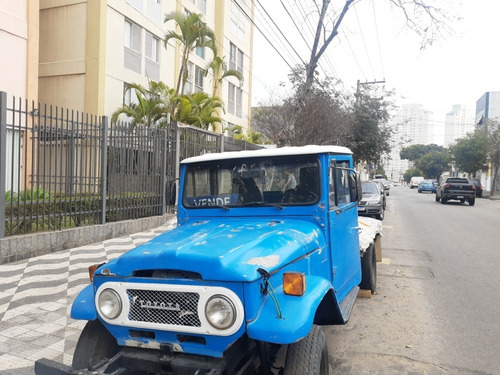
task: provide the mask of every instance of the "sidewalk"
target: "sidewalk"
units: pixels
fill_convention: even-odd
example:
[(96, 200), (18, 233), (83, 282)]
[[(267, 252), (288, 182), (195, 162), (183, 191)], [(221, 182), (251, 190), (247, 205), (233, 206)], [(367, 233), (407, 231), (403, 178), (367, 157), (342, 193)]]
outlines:
[(157, 235), (174, 227), (177, 221), (171, 220), (158, 228), (93, 244), (67, 250), (0, 266), (0, 375), (34, 375), (34, 361), (44, 357), (71, 365), (73, 351), (80, 334), (86, 322), (70, 319), (69, 314), (73, 300), (82, 289), (89, 283), (87, 266), (115, 258), (122, 253), (148, 241)]

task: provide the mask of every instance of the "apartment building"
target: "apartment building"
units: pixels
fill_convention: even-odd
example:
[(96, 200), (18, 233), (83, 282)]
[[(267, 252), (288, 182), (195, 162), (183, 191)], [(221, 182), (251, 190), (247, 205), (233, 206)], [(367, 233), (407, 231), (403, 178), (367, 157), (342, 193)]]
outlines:
[(38, 96), (38, 52), (39, 42), (38, 38), (39, 12), (39, 4), (37, 0), (33, 1), (29, 0), (18, 0), (14, 1), (0, 1), (0, 45), (2, 58), (0, 58), (0, 90), (18, 97), (29, 98), (36, 101)]
[(474, 131), (474, 119), (472, 114), (468, 110), (466, 106), (462, 105), (453, 105), (451, 111), (447, 113), (445, 117), (444, 134), (444, 147), (447, 148), (454, 143), (457, 139), (462, 138), (468, 133)]
[[(493, 91), (489, 92), (485, 92), (476, 102), (476, 116), (475, 120), (478, 127), (487, 133), (491, 131), (488, 127), (488, 120), (500, 121), (500, 91)], [(487, 170), (479, 172), (476, 176), (480, 179), (485, 191), (493, 191), (500, 192), (500, 178), (497, 177), (495, 186), (493, 186), (493, 165), (489, 163)], [(500, 168), (497, 168), (496, 176), (500, 176)]]
[[(231, 69), (237, 69), (245, 76), (241, 86), (236, 78), (230, 77), (219, 87), (217, 95), (223, 99), (226, 111), (222, 115), (224, 121), (219, 131), (238, 124), (247, 130), (250, 116), (253, 29), (253, 3), (248, 0), (40, 0), (39, 101), (94, 114), (110, 116), (117, 108), (134, 100), (134, 94), (124, 89), (129, 82), (148, 86), (148, 80), (161, 81), (175, 89), (180, 67), (181, 46), (172, 40), (165, 46), (163, 40), (166, 31), (174, 29), (175, 22), (164, 23), (165, 15), (175, 11), (200, 13), (208, 26), (214, 30), (218, 46), (219, 55), (223, 56)], [(212, 95), (212, 77), (203, 75), (213, 57), (212, 52), (206, 48), (196, 50), (190, 57), (188, 81), (184, 93), (202, 90)]]

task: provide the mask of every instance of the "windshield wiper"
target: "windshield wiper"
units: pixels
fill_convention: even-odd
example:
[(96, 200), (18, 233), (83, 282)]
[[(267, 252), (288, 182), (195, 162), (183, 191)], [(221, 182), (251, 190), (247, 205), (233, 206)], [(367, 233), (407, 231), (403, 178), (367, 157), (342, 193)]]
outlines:
[(210, 207), (214, 207), (221, 208), (226, 210), (230, 210), (230, 207), (225, 205), (214, 205)]
[(274, 203), (263, 201), (254, 201), (250, 202), (246, 202), (241, 204), (241, 206), (267, 206), (276, 207), (282, 210), (284, 206), (283, 205), (278, 203)]

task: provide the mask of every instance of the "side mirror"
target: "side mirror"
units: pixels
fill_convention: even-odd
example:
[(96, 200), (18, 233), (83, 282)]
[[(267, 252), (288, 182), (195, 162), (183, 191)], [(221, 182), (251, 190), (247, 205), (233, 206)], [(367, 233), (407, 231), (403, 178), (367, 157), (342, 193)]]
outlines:
[(351, 201), (353, 202), (355, 201), (359, 203), (361, 201), (362, 197), (362, 190), (361, 181), (357, 174), (356, 173), (353, 173), (349, 174), (349, 185), (350, 189)]
[(168, 198), (168, 202), (167, 200), (168, 205), (174, 205), (176, 204), (177, 192), (177, 180), (173, 180), (168, 182), (168, 192), (167, 196)]

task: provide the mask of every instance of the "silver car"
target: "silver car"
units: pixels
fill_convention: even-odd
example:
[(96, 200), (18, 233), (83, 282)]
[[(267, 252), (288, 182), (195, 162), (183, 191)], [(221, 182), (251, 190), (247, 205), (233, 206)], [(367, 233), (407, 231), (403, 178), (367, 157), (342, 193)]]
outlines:
[(371, 181), (366, 182), (362, 182), (362, 198), (358, 205), (358, 215), (363, 216), (372, 216), (379, 220), (383, 220), (385, 211), (384, 204), (384, 195), (383, 190), (380, 189), (378, 183)]

